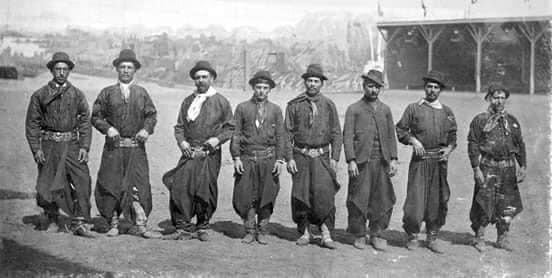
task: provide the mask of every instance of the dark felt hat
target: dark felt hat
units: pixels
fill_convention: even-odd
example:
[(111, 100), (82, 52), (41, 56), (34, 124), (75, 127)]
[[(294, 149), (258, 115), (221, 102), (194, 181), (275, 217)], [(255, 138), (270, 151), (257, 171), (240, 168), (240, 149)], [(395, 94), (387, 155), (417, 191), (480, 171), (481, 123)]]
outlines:
[(273, 88), (275, 87), (275, 83), (272, 78), (270, 72), (269, 72), (265, 70), (261, 70), (256, 73), (255, 74), (249, 81), (249, 83), (252, 87), (253, 86), (259, 82), (261, 80), (267, 82), (271, 86), (269, 87)]
[(322, 67), (320, 64), (310, 64), (307, 68), (306, 72), (300, 76), (304, 79), (306, 79), (310, 77), (317, 77), (321, 79), (322, 80), (328, 80), (328, 78), (324, 75)]
[(509, 98), (510, 94), (509, 90), (501, 84), (495, 83), (490, 85), (489, 86), (487, 92), (484, 99), (487, 100), (491, 96), (497, 91), (501, 91), (505, 93), (506, 98)]
[(446, 86), (445, 75), (438, 71), (432, 70), (422, 77), (422, 80), (427, 83), (428, 82), (434, 82), (439, 83), (442, 88), (445, 88)]
[(70, 70), (72, 70), (74, 66), (74, 64), (70, 59), (68, 54), (64, 52), (57, 52), (55, 53), (54, 53), (51, 60), (46, 65), (48, 69), (52, 70), (53, 66), (57, 63), (59, 62), (63, 62), (67, 64), (68, 65)]
[(373, 69), (371, 70), (370, 70), (366, 73), (365, 73), (360, 76), (364, 79), (367, 79), (372, 81), (379, 85), (380, 87), (384, 85), (383, 76), (382, 72)]
[(205, 70), (209, 72), (210, 72), (213, 77), (213, 79), (216, 79), (217, 75), (216, 71), (215, 70), (208, 61), (201, 60), (196, 63), (194, 67), (190, 70), (189, 74), (192, 79), (194, 79), (194, 76), (197, 71), (201, 70)]
[(141, 63), (137, 60), (136, 55), (134, 51), (130, 49), (122, 49), (120, 53), (118, 58), (114, 59), (113, 62), (113, 66), (116, 67), (122, 62), (132, 62), (135, 66), (137, 70), (141, 67)]

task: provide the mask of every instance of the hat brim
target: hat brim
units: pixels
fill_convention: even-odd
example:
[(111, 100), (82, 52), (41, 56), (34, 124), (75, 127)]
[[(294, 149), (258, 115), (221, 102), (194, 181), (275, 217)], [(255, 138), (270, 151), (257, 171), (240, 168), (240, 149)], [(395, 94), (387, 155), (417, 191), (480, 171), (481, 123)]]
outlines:
[(217, 74), (215, 70), (211, 68), (205, 67), (195, 67), (191, 69), (189, 73), (190, 77), (190, 78), (194, 79), (194, 76), (197, 71), (204, 70), (208, 71), (213, 77), (213, 79), (215, 79), (217, 78)]
[(425, 82), (423, 83), (432, 82), (438, 83), (441, 87), (441, 88), (445, 88), (447, 87), (446, 84), (441, 81), (440, 80), (429, 77), (424, 77), (421, 79)]
[(141, 68), (141, 64), (138, 60), (134, 59), (130, 59), (126, 58), (123, 59), (119, 58), (115, 58), (112, 63), (114, 67), (118, 67), (119, 64), (123, 62), (131, 62), (135, 65), (136, 69), (140, 69)]
[(369, 80), (379, 85), (380, 86), (384, 86), (384, 82), (380, 80), (376, 79), (373, 78), (367, 75), (361, 75), (362, 78), (366, 80)]
[(250, 78), (249, 83), (252, 87), (253, 86), (258, 83), (260, 82), (257, 82), (261, 80), (267, 82), (271, 88), (275, 88), (275, 82), (271, 79), (266, 78), (262, 77), (256, 77), (251, 79)]
[(321, 79), (322, 80), (328, 80), (328, 78), (322, 74), (306, 73), (305, 73), (300, 76), (304, 79), (306, 79), (312, 77), (316, 77)]
[(47, 63), (47, 65), (46, 65), (49, 70), (52, 70), (53, 66), (57, 63), (59, 62), (63, 62), (67, 64), (68, 65), (70, 70), (72, 70), (73, 69), (75, 64), (72, 61), (63, 59), (59, 59), (57, 60), (52, 60)]

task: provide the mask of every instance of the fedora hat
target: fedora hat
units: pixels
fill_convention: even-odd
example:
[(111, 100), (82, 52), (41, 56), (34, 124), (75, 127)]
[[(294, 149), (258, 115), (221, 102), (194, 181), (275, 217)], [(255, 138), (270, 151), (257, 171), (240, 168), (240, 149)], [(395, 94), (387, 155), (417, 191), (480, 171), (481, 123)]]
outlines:
[(304, 79), (306, 79), (310, 77), (317, 77), (321, 79), (322, 80), (328, 80), (328, 78), (324, 75), (322, 67), (320, 64), (312, 64), (308, 65), (306, 72), (300, 76)]
[(140, 62), (136, 59), (136, 55), (134, 51), (130, 49), (124, 49), (120, 51), (119, 57), (113, 60), (113, 66), (116, 67), (122, 62), (132, 62), (135, 66), (138, 70), (141, 66)]
[(63, 62), (67, 64), (68, 65), (70, 70), (71, 70), (74, 68), (74, 64), (70, 59), (68, 54), (64, 52), (57, 52), (55, 53), (54, 53), (51, 60), (46, 65), (49, 70), (52, 70), (53, 66), (57, 63), (59, 62)]
[(267, 81), (271, 88), (274, 88), (275, 87), (275, 83), (272, 78), (270, 72), (269, 72), (265, 70), (261, 70), (261, 71), (256, 72), (254, 76), (249, 80), (249, 84), (252, 86), (253, 86), (262, 80), (262, 81)]
[(215, 70), (208, 61), (201, 60), (196, 63), (194, 67), (190, 70), (189, 74), (192, 79), (194, 79), (194, 76), (197, 71), (201, 70), (205, 70), (209, 72), (210, 72), (213, 77), (213, 79), (216, 79), (217, 78), (217, 74)]
[(380, 87), (384, 85), (383, 76), (382, 72), (377, 70), (371, 69), (373, 70), (370, 70), (366, 73), (362, 74), (361, 77), (366, 80), (370, 80), (379, 85)]
[(428, 82), (435, 82), (439, 84), (440, 84), (441, 88), (445, 88), (446, 87), (445, 76), (444, 74), (440, 72), (435, 70), (432, 70), (422, 77), (422, 80), (427, 83)]
[(494, 84), (489, 85), (487, 92), (484, 98), (486, 101), (491, 96), (497, 91), (501, 91), (505, 93), (505, 97), (508, 98), (509, 98), (510, 94), (509, 90), (501, 84), (497, 83), (492, 83)]

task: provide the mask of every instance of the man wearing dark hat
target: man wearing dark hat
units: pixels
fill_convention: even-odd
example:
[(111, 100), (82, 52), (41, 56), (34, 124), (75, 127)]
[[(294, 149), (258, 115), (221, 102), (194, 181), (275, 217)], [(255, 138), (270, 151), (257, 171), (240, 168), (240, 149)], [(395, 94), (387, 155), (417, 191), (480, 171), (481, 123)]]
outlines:
[(71, 217), (71, 229), (75, 235), (87, 237), (95, 237), (87, 229), (85, 222), (90, 219), (90, 206), (91, 180), (87, 163), (88, 159), (88, 153), (91, 141), (90, 111), (85, 95), (77, 88), (67, 81), (74, 64), (66, 53), (57, 51), (47, 65), (53, 77), (49, 83), (33, 93), (28, 108), (26, 118), (26, 137), (38, 167), (37, 192), (37, 204), (43, 209), (48, 221), (47, 231), (55, 232), (59, 230), (59, 209)]
[[(234, 127), (232, 111), (229, 101), (212, 86), (217, 74), (208, 61), (199, 61), (190, 71), (190, 76), (194, 81), (196, 90), (183, 100), (175, 127), (175, 136), (182, 155), (176, 167), (168, 172), (162, 178), (170, 193), (170, 208), (172, 224), (178, 229), (176, 233), (166, 238), (171, 239), (190, 239), (194, 234), (202, 241), (209, 240), (207, 229), (209, 228), (209, 221), (216, 209), (217, 205), (218, 188), (217, 181), (221, 165), (221, 145), (231, 138)], [(190, 222), (195, 215), (196, 225)]]
[(242, 242), (251, 243), (256, 240), (261, 244), (267, 244), (266, 227), (271, 216), (279, 189), (279, 176), (285, 163), (283, 159), (284, 149), (284, 126), (281, 108), (268, 100), (268, 94), (276, 86), (268, 71), (258, 71), (249, 82), (253, 90), (253, 97), (249, 100), (239, 104), (236, 108), (234, 118), (236, 126), (230, 146), (230, 151), (234, 161), (235, 179), (233, 198), (233, 207), (243, 220), (246, 232)]
[(292, 215), (298, 231), (301, 235), (297, 241), (297, 245), (308, 245), (312, 237), (310, 229), (311, 224), (319, 227), (322, 234), (321, 246), (335, 250), (336, 246), (331, 236), (335, 221), (335, 207), (334, 202), (335, 196), (340, 186), (336, 179), (336, 167), (341, 151), (342, 137), (339, 119), (335, 104), (328, 98), (320, 93), (320, 89), (327, 78), (323, 73), (322, 67), (318, 64), (310, 64), (303, 76), (306, 91), (287, 103), (285, 119), (285, 126), (289, 140), (286, 156), (288, 163), (288, 170), (292, 175)]
[(442, 243), (436, 239), (440, 228), (444, 225), (448, 208), (447, 204), (450, 196), (450, 190), (447, 180), (447, 170), (448, 158), (456, 146), (456, 140), (457, 124), (452, 110), (447, 106), (440, 103), (438, 98), (445, 86), (443, 73), (431, 71), (423, 77), (425, 97), (419, 101), (408, 105), (400, 120), (396, 125), (397, 135), (400, 142), (406, 145), (412, 145), (413, 152), (409, 168), (407, 194), (404, 206), (403, 226), (408, 236), (407, 248), (411, 250), (415, 249), (421, 245), (418, 236), (421, 223), (425, 222), (427, 237), (427, 247), (435, 253), (443, 253)]
[(397, 147), (394, 123), (390, 108), (378, 99), (381, 89), (384, 84), (382, 72), (375, 70), (371, 70), (362, 75), (364, 95), (361, 100), (349, 106), (346, 112), (343, 133), (343, 138), (345, 157), (348, 163), (349, 183), (347, 199), (348, 219), (348, 231), (353, 234), (356, 238), (353, 244), (357, 249), (364, 249), (367, 241), (366, 221), (369, 220), (369, 242), (377, 250), (384, 251), (387, 247), (387, 241), (381, 237), (381, 232), (388, 227), (393, 207), (396, 199), (390, 177), (395, 176), (397, 169)]
[[(486, 249), (484, 235), (485, 228), (489, 223), (496, 224), (497, 232), (496, 247), (508, 250), (512, 249), (507, 237), (510, 223), (517, 214), (521, 212), (523, 208), (518, 183), (522, 182), (526, 175), (526, 155), (525, 144), (522, 136), (520, 124), (516, 118), (505, 110), (505, 103), (510, 93), (504, 86), (494, 84), (489, 87), (485, 100), (490, 103), (488, 110), (475, 116), (470, 125), (468, 137), (468, 153), (473, 170), (475, 183), (473, 200), (470, 214), (471, 226), (475, 234), (474, 247), (482, 252)], [(516, 160), (519, 165), (516, 175)]]
[(107, 236), (116, 236), (120, 233), (119, 228), (119, 218), (121, 214), (132, 220), (135, 227), (130, 232), (147, 238), (159, 237), (146, 229), (147, 218), (152, 209), (152, 200), (148, 161), (145, 148), (145, 144), (151, 134), (153, 134), (156, 123), (156, 109), (146, 89), (136, 83), (134, 76), (141, 65), (133, 51), (129, 49), (123, 49), (118, 57), (112, 62), (118, 74), (118, 82), (101, 90), (93, 106), (92, 123), (97, 130), (106, 136), (95, 191), (96, 204), (101, 215), (111, 224)]

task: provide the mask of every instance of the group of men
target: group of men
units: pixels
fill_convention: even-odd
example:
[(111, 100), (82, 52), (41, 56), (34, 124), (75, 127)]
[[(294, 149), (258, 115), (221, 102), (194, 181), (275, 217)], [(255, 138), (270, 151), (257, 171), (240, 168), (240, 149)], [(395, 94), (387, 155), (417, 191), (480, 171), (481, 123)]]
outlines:
[[(209, 221), (217, 207), (219, 174), (221, 166), (221, 145), (229, 140), (234, 172), (233, 208), (243, 221), (246, 233), (241, 242), (269, 244), (267, 228), (279, 190), (279, 176), (286, 167), (292, 178), (291, 209), (299, 236), (295, 244), (304, 246), (314, 242), (334, 250), (336, 245), (332, 238), (335, 221), (335, 196), (340, 187), (336, 177), (337, 166), (343, 144), (349, 177), (347, 201), (348, 219), (347, 231), (355, 236), (353, 247), (364, 249), (369, 244), (377, 250), (387, 250), (387, 243), (382, 233), (388, 227), (396, 199), (391, 179), (398, 171), (397, 140), (413, 149), (408, 175), (407, 195), (404, 206), (403, 227), (408, 236), (406, 247), (413, 250), (424, 245), (438, 254), (444, 251), (437, 238), (440, 229), (445, 223), (450, 190), (447, 180), (447, 165), (449, 157), (456, 147), (457, 124), (451, 108), (440, 103), (439, 95), (446, 86), (444, 76), (433, 70), (423, 77), (425, 97), (408, 106), (395, 126), (390, 108), (378, 98), (384, 85), (383, 74), (375, 69), (362, 74), (363, 97), (346, 109), (343, 133), (335, 103), (320, 91), (327, 79), (320, 64), (310, 64), (303, 76), (305, 91), (288, 102), (284, 116), (280, 107), (267, 99), (276, 84), (268, 71), (259, 71), (249, 80), (253, 93), (252, 98), (239, 104), (233, 114), (229, 101), (213, 87), (218, 72), (206, 61), (198, 61), (189, 73), (197, 88), (181, 104), (174, 133), (181, 156), (175, 168), (164, 174), (162, 179), (170, 193), (170, 218), (177, 232), (164, 236), (146, 229), (148, 216), (153, 208), (145, 143), (156, 125), (156, 109), (146, 89), (136, 83), (134, 76), (141, 65), (133, 51), (125, 48), (112, 63), (118, 73), (118, 82), (102, 90), (94, 103), (91, 116), (84, 94), (66, 80), (75, 65), (64, 52), (55, 53), (48, 65), (54, 79), (33, 94), (27, 111), (26, 136), (38, 166), (37, 204), (43, 208), (47, 221), (46, 230), (58, 231), (59, 208), (72, 218), (70, 230), (77, 236), (94, 237), (85, 224), (90, 218), (91, 179), (87, 165), (92, 126), (106, 136), (95, 191), (96, 204), (100, 213), (109, 223), (108, 237), (120, 234), (119, 219), (122, 214), (134, 224), (132, 233), (148, 238), (209, 240)], [(501, 86), (492, 85), (484, 98), (490, 103), (489, 110), (476, 116), (470, 125), (468, 151), (474, 174), (475, 188), (470, 217), (475, 235), (473, 244), (480, 251), (485, 250), (484, 229), (489, 223), (498, 225), (497, 248), (511, 249), (507, 236), (511, 220), (523, 209), (517, 184), (524, 179), (526, 166), (525, 149), (519, 122), (503, 108), (510, 91)], [(423, 221), (427, 235), (425, 244), (418, 237)]]

